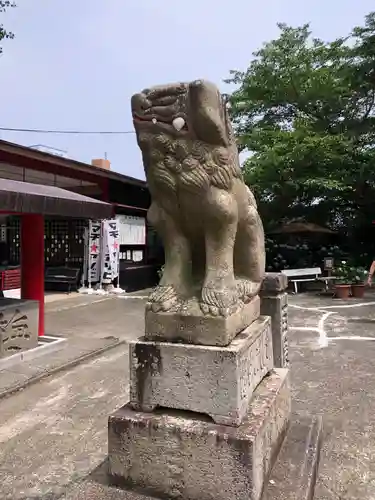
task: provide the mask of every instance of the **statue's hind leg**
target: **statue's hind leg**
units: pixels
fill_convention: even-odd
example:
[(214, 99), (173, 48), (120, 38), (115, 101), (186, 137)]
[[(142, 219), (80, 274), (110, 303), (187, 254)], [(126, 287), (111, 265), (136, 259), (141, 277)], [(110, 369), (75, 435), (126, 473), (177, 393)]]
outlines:
[(233, 252), (237, 229), (238, 217), (237, 203), (232, 194), (212, 186), (201, 214), (205, 217), (205, 254), (206, 260), (205, 277), (202, 289), (201, 300), (201, 308), (204, 313), (227, 315), (231, 313), (233, 309), (238, 306), (238, 295), (233, 266)]
[(261, 287), (265, 272), (265, 255), (264, 232), (262, 223), (256, 208), (253, 204), (249, 204), (245, 212), (239, 222), (234, 251), (234, 267), (237, 280), (237, 286), (240, 297), (245, 301), (249, 300), (256, 295), (257, 295)]

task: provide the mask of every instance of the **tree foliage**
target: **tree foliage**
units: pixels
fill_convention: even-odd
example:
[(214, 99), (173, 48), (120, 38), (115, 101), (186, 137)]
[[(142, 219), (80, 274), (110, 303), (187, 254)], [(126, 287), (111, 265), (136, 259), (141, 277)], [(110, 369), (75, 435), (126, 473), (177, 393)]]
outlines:
[[(7, 0), (0, 0), (0, 14), (4, 13), (7, 9), (11, 7), (15, 7), (16, 5), (13, 1)], [(3, 39), (10, 38), (14, 38), (14, 34), (13, 33), (8, 31), (4, 28), (3, 24), (0, 24), (0, 43)], [(0, 47), (0, 54), (1, 54), (3, 50), (1, 44)]]
[(313, 37), (308, 24), (295, 28), (279, 23), (280, 37), (265, 44), (254, 55), (247, 71), (232, 71), (228, 82), (237, 86), (231, 97), (231, 111), (240, 149), (251, 154), (244, 164), (245, 179), (257, 193), (261, 212), (267, 226), (280, 222), (280, 218), (291, 219), (300, 217), (336, 228), (349, 230), (360, 222), (375, 220), (375, 34), (375, 12), (366, 16), (364, 26), (355, 28), (347, 36), (328, 42)]

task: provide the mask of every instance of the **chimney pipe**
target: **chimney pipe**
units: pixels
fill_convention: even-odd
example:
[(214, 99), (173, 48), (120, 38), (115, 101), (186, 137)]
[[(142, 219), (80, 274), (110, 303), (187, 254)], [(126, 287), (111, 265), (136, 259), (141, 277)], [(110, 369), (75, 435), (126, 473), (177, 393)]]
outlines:
[(106, 159), (93, 159), (91, 162), (92, 166), (108, 170), (110, 170), (110, 165), (111, 167), (110, 161)]

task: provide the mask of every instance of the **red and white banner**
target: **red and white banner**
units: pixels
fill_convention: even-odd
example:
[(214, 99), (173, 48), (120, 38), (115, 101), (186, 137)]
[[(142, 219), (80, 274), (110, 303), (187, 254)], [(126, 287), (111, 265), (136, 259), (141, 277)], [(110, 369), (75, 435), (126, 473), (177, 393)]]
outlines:
[(87, 278), (89, 284), (101, 283), (99, 284), (111, 284), (119, 275), (120, 237), (119, 222), (115, 219), (110, 220), (98, 221), (89, 221), (89, 226), (85, 231), (84, 236), (85, 252), (83, 276), (83, 283), (85, 283)]
[(112, 283), (113, 280), (119, 276), (119, 251), (120, 247), (119, 236), (119, 230), (118, 223), (116, 219), (102, 221), (102, 230), (101, 275), (101, 280), (103, 284), (107, 284)]
[(101, 235), (101, 221), (89, 221), (88, 254), (88, 264), (91, 282), (98, 282), (100, 278), (100, 257)]

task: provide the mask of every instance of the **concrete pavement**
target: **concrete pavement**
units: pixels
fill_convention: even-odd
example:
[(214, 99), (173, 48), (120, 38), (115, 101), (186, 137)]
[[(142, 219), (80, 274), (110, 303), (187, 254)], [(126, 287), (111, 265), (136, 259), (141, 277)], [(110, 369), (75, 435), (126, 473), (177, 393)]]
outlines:
[(16, 500), (57, 498), (64, 493), (69, 485), (83, 478), (99, 465), (106, 458), (107, 428), (108, 414), (126, 402), (128, 397), (127, 374), (128, 366), (127, 347), (123, 345), (115, 348), (100, 357), (75, 367), (71, 370), (46, 379), (0, 402), (0, 498)]
[[(372, 295), (365, 299), (353, 299), (344, 301), (305, 295), (290, 296), (289, 300), (291, 369), (293, 385), (293, 411), (301, 416), (320, 412), (324, 418), (324, 433), (318, 484), (315, 500), (375, 500), (375, 422), (373, 416), (375, 409), (375, 341), (375, 324), (367, 322), (368, 317), (373, 315), (375, 310), (375, 301)], [(350, 322), (353, 317), (363, 321)]]
[[(0, 402), (0, 499), (79, 500), (141, 500), (145, 497), (107, 487), (102, 465), (107, 453), (107, 416), (127, 401), (128, 364), (126, 345), (119, 345), (104, 354), (74, 368), (49, 377)], [(367, 318), (372, 316), (375, 306), (375, 299), (339, 301), (302, 294), (290, 297), (290, 351), (294, 404), (293, 411), (298, 415), (323, 414), (325, 431), (316, 500), (375, 500), (375, 423), (373, 416), (375, 409), (375, 341), (375, 324), (368, 322), (351, 322), (352, 318)], [(65, 335), (81, 335), (83, 339), (101, 339), (108, 334), (126, 340), (142, 333), (144, 300), (115, 298), (110, 300), (73, 308), (61, 325)], [(54, 324), (51, 314), (58, 318), (57, 308), (46, 315), (52, 328)]]
[(46, 311), (45, 322), (46, 334), (56, 337), (62, 337), (67, 340), (58, 350), (44, 354), (28, 361), (20, 361), (0, 370), (0, 399), (37, 381), (60, 370), (65, 369), (114, 347), (132, 338), (136, 338), (142, 334), (144, 321), (144, 300), (128, 295), (126, 299), (115, 296), (76, 295), (46, 303)]

